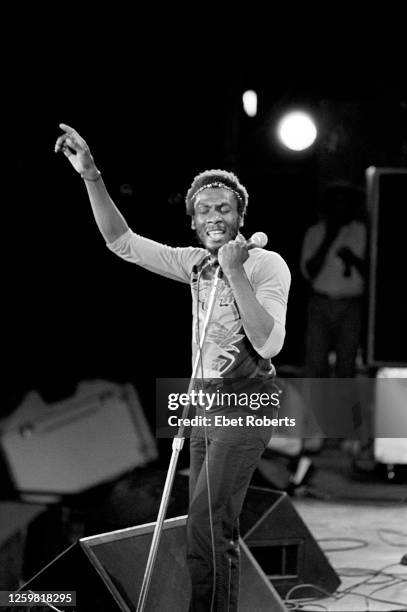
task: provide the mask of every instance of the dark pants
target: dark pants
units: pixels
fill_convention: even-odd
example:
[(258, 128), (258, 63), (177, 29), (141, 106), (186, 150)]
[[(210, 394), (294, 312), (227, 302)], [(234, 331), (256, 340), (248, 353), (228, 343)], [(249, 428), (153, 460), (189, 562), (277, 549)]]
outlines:
[(328, 357), (330, 351), (334, 351), (336, 356), (335, 376), (339, 378), (352, 378), (355, 373), (355, 360), (360, 341), (362, 314), (362, 298), (358, 297), (350, 298), (333, 299), (323, 295), (315, 294), (309, 299), (308, 314), (308, 322), (306, 340), (306, 362), (307, 376), (314, 378), (328, 378), (330, 375)]
[[(251, 478), (259, 460), (273, 432), (267, 427), (253, 427), (244, 425), (235, 427), (207, 427), (208, 451), (208, 467), (215, 550), (216, 582), (213, 612), (233, 612), (238, 610), (239, 580), (239, 526), (238, 519)], [(205, 461), (206, 453), (204, 431), (204, 427), (193, 430), (190, 442), (190, 503), (187, 527), (188, 549), (187, 557), (192, 585), (192, 600), (191, 611), (196, 612), (210, 612), (213, 589), (213, 550), (209, 517), (208, 488)]]

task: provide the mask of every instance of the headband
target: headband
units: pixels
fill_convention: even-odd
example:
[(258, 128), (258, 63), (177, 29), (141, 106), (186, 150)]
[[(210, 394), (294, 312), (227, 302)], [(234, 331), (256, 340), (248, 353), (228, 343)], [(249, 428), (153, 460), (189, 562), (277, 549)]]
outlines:
[(197, 195), (201, 192), (206, 189), (213, 188), (223, 188), (235, 194), (238, 199), (242, 202), (242, 198), (240, 194), (235, 190), (224, 183), (222, 182), (218, 181), (216, 182), (210, 183), (203, 186), (198, 189), (194, 194), (192, 198), (193, 199), (195, 199)]

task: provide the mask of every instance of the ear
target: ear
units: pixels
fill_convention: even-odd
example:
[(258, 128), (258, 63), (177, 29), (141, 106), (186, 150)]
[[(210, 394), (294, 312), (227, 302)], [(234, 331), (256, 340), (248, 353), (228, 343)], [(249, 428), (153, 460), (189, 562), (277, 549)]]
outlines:
[(195, 220), (193, 216), (191, 219), (191, 227), (194, 231), (196, 229)]
[(239, 228), (243, 227), (244, 223), (244, 219), (243, 217), (244, 216), (240, 217), (239, 224)]

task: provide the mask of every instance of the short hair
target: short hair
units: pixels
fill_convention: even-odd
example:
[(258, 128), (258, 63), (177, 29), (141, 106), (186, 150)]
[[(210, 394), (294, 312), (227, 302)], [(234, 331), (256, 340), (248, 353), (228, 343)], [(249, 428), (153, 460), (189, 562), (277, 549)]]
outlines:
[(243, 218), (248, 204), (248, 193), (246, 189), (240, 182), (238, 178), (233, 172), (217, 169), (213, 170), (207, 170), (197, 175), (194, 179), (186, 195), (186, 213), (192, 217), (194, 213), (194, 198), (198, 192), (206, 188), (215, 187), (230, 189), (237, 197), (237, 206), (238, 214)]

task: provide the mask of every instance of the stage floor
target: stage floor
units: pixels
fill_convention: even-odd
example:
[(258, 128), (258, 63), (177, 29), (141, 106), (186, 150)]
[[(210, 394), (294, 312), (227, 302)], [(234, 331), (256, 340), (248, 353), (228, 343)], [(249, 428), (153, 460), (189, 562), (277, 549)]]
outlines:
[(333, 501), (293, 498), (293, 504), (318, 542), (343, 582), (334, 596), (311, 601), (300, 609), (306, 611), (322, 610), (343, 612), (352, 611), (391, 611), (407, 610), (407, 566), (400, 563), (404, 554), (407, 562), (407, 505), (401, 502), (359, 501)]

